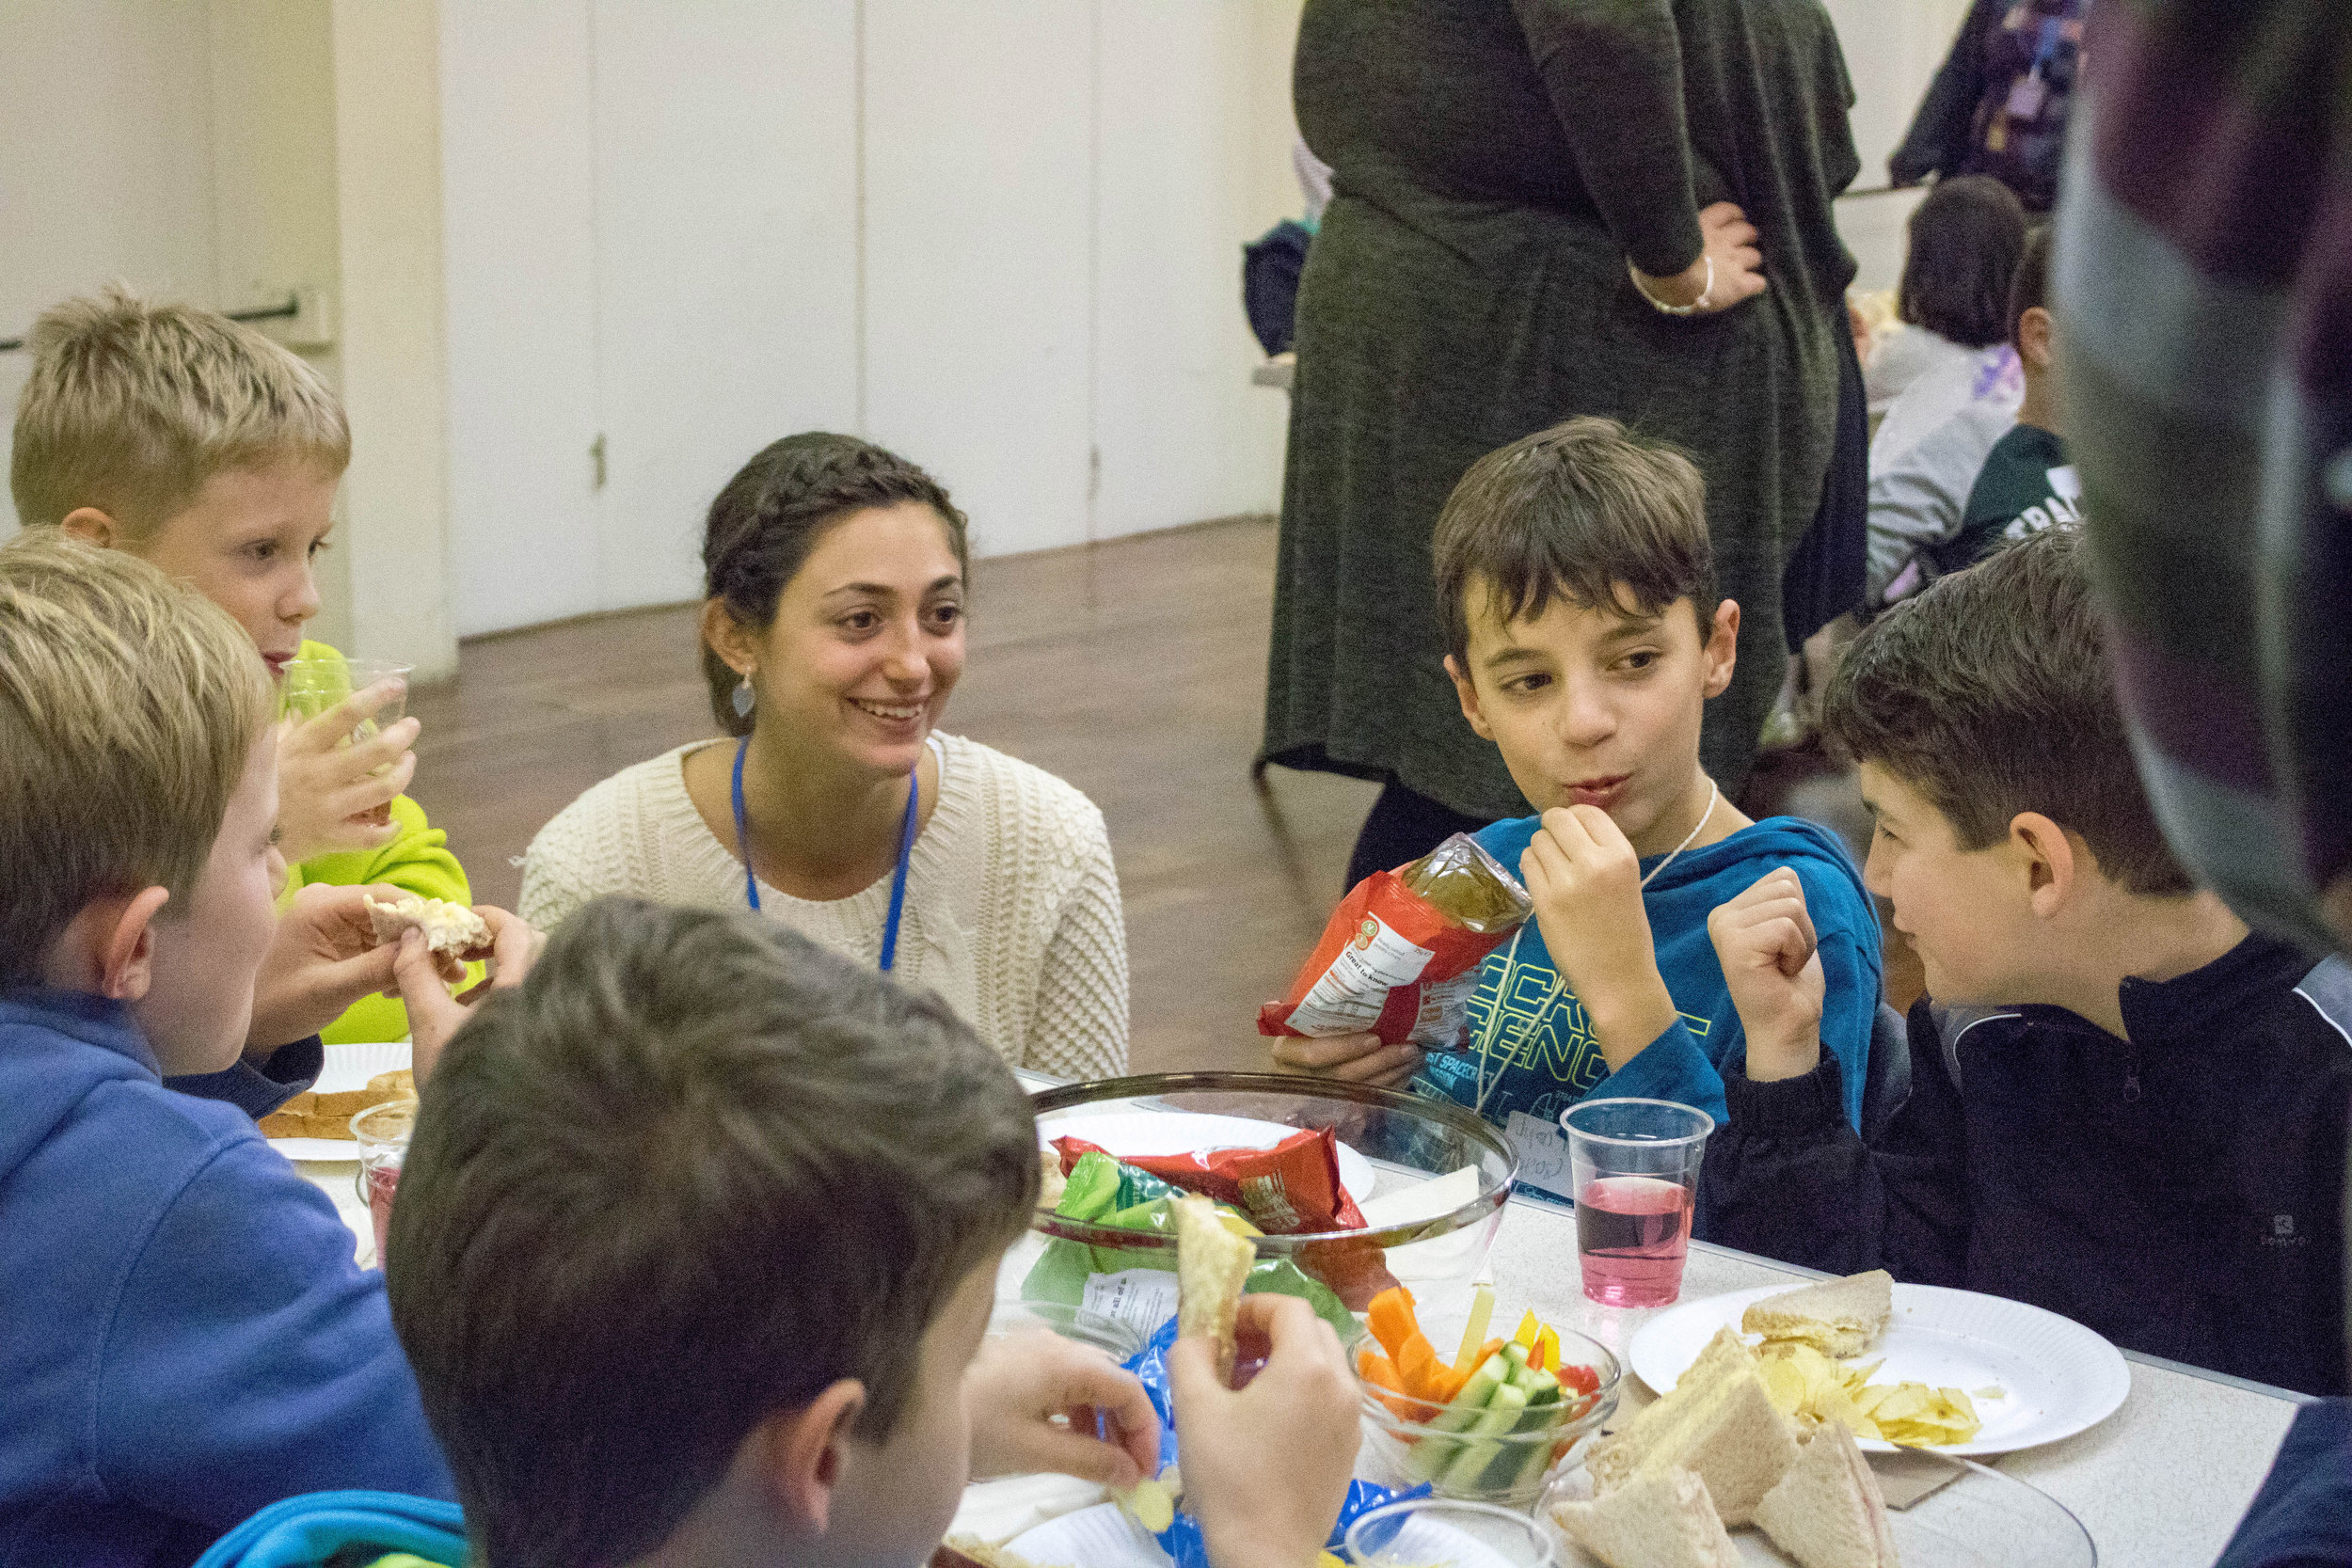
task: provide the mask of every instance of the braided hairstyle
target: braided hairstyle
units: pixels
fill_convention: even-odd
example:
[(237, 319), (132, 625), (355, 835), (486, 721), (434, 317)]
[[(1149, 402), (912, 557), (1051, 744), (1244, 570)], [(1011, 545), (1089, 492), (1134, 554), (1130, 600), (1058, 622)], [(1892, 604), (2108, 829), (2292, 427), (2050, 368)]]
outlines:
[[(723, 601), (729, 615), (743, 628), (763, 629), (772, 624), (781, 595), (830, 528), (859, 511), (916, 500), (937, 512), (963, 573), (969, 573), (966, 516), (954, 507), (945, 487), (919, 467), (855, 436), (813, 431), (777, 440), (752, 458), (719, 493), (708, 511), (703, 552), (707, 598)], [(740, 678), (706, 639), (701, 651), (712, 712), (725, 735), (749, 735), (753, 721), (736, 713), (730, 699)]]

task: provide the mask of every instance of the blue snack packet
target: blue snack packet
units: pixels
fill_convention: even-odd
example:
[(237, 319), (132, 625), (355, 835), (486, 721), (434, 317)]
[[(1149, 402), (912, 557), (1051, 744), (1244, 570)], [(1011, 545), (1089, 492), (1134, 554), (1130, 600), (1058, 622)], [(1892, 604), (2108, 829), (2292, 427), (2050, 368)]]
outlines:
[[(1161, 1423), (1159, 1473), (1179, 1463), (1178, 1441), (1167, 1357), (1178, 1336), (1175, 1320), (1161, 1324), (1143, 1349), (1123, 1365), (1139, 1380)], [(1425, 1496), (1433, 1489), (1427, 1482), (1399, 1492), (1361, 1480), (1352, 1481), (1326, 1548), (1338, 1553), (1348, 1527), (1364, 1512), (1391, 1502)], [(1212, 1568), (1196, 1517), (1180, 1503), (1172, 1525), (1153, 1538), (1180, 1568)]]

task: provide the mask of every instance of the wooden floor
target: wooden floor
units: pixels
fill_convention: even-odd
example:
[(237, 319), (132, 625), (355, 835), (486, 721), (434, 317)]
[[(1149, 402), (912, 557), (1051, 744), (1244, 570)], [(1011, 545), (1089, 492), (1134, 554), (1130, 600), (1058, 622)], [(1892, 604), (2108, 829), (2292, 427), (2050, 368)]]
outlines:
[[(1248, 517), (1076, 548), (975, 563), (969, 659), (946, 726), (1046, 768), (1083, 789), (1104, 811), (1118, 863), (1129, 928), (1135, 1070), (1265, 1067), (1254, 1012), (1288, 982), (1339, 895), (1348, 853), (1375, 789), (1330, 776), (1269, 769), (1263, 791), (1248, 777), (1261, 721), (1273, 572), (1273, 520)], [(468, 641), (455, 682), (416, 693), (409, 707), (424, 721), (413, 791), (468, 867), (478, 900), (512, 907), (519, 887), (519, 859), (536, 829), (591, 784), (658, 752), (714, 732), (698, 667), (692, 610), (653, 610)], [(1791, 807), (1848, 830), (1857, 802), (1842, 774), (1801, 756), (1764, 767), (1745, 803), (1753, 813)]]
[[(1078, 548), (975, 562), (969, 660), (945, 726), (1050, 770), (1084, 790), (1104, 811), (1118, 863), (1129, 927), (1136, 1070), (1266, 1065), (1254, 1012), (1288, 981), (1340, 893), (1348, 851), (1375, 790), (1355, 781), (1270, 768), (1262, 793), (1248, 775), (1260, 729), (1275, 538), (1270, 519), (1241, 519)], [(511, 906), (519, 887), (518, 859), (538, 827), (593, 783), (662, 750), (714, 732), (696, 662), (692, 610), (670, 608), (468, 641), (456, 682), (416, 693), (409, 707), (423, 721), (414, 794), (469, 868), (478, 900)]]

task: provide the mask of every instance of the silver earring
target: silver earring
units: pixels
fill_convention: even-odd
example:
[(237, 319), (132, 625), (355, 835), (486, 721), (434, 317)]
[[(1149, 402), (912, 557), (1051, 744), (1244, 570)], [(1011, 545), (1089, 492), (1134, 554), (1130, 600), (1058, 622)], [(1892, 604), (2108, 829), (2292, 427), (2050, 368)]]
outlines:
[(749, 719), (753, 712), (755, 701), (755, 694), (749, 676), (747, 675), (741, 679), (731, 699), (733, 709), (739, 719)]

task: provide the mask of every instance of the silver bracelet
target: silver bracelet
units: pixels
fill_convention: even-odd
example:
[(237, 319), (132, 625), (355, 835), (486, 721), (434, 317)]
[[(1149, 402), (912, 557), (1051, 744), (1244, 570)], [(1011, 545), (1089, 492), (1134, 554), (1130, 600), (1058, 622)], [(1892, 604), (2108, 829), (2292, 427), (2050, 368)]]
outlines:
[(1666, 303), (1653, 294), (1643, 285), (1640, 274), (1629, 256), (1627, 262), (1629, 275), (1642, 297), (1655, 309), (1669, 316), (1687, 317), (1698, 313), (1707, 307), (1715, 278), (1711, 257), (1702, 255), (1706, 264), (1705, 284), (1698, 298), (1688, 306), (1677, 306)]

